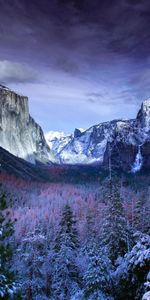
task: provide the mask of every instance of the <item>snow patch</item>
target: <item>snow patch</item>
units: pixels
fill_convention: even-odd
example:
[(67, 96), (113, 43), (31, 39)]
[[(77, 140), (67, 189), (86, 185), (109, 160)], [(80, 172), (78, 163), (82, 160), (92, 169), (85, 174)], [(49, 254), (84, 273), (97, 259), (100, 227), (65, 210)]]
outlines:
[(150, 291), (146, 293), (143, 295), (143, 296), (142, 300), (150, 300)]

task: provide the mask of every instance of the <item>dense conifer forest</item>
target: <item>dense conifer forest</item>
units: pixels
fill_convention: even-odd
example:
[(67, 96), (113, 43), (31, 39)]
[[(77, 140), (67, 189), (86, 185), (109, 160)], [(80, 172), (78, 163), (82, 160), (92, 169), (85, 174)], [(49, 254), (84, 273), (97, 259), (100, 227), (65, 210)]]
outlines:
[(150, 214), (149, 193), (149, 187), (143, 190), (141, 186), (136, 184), (137, 177), (134, 181), (121, 178), (105, 178), (100, 183), (88, 182), (84, 184), (50, 183), (45, 183), (26, 181), (7, 175), (1, 174), (1, 184), (0, 231), (0, 256), (1, 260), (0, 269), (1, 273), (0, 282), (0, 299), (55, 300), (78, 300), (82, 299), (99, 300), (119, 300), (134, 299), (141, 300), (144, 293), (148, 292), (150, 287), (150, 227), (149, 218)]

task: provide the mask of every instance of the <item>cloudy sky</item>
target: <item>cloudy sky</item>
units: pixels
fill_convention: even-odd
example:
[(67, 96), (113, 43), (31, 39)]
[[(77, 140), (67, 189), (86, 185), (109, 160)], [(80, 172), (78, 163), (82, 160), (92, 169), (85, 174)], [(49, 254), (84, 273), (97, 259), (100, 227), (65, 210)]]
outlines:
[(51, 130), (62, 130), (69, 133), (76, 127), (86, 128), (100, 122), (117, 118), (130, 118), (134, 117), (142, 100), (150, 97), (150, 1), (141, 0), (47, 0), (0, 0), (0, 82), (29, 97), (30, 109), (31, 114), (42, 126), (45, 132)]

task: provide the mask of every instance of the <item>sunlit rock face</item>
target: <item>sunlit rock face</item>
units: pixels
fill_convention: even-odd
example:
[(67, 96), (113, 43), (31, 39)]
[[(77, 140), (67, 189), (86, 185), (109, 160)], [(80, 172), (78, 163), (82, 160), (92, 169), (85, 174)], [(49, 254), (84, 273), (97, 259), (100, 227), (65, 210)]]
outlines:
[(116, 167), (121, 168), (127, 171), (135, 173), (141, 170), (142, 167), (150, 168), (150, 99), (143, 102), (136, 119), (130, 120), (115, 120), (108, 122), (101, 123), (97, 125), (93, 126), (86, 130), (81, 131), (76, 128), (74, 135), (70, 135), (68, 139), (64, 136), (60, 138), (57, 137), (57, 147), (53, 147), (56, 145), (56, 141), (52, 141), (50, 146), (54, 151), (55, 156), (59, 159), (60, 163), (67, 164), (85, 164), (98, 163), (104, 166), (108, 166), (109, 156), (111, 155), (112, 164)]
[(41, 162), (48, 163), (51, 159), (51, 155), (50, 150), (45, 140), (43, 132), (41, 128), (34, 120), (30, 115), (29, 112), (28, 102), (28, 98), (17, 94), (9, 89), (2, 86), (0, 86), (0, 146), (7, 150), (11, 153), (28, 161), (32, 163), (36, 163), (36, 160)]

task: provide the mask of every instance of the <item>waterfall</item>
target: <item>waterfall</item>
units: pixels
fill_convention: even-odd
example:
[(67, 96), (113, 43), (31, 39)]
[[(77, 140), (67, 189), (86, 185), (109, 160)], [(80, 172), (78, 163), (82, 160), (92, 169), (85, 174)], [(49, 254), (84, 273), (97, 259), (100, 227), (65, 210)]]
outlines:
[(136, 173), (136, 172), (140, 171), (141, 168), (143, 163), (143, 158), (141, 152), (141, 145), (138, 146), (138, 151), (136, 155), (135, 160), (132, 167), (131, 171), (132, 173)]

